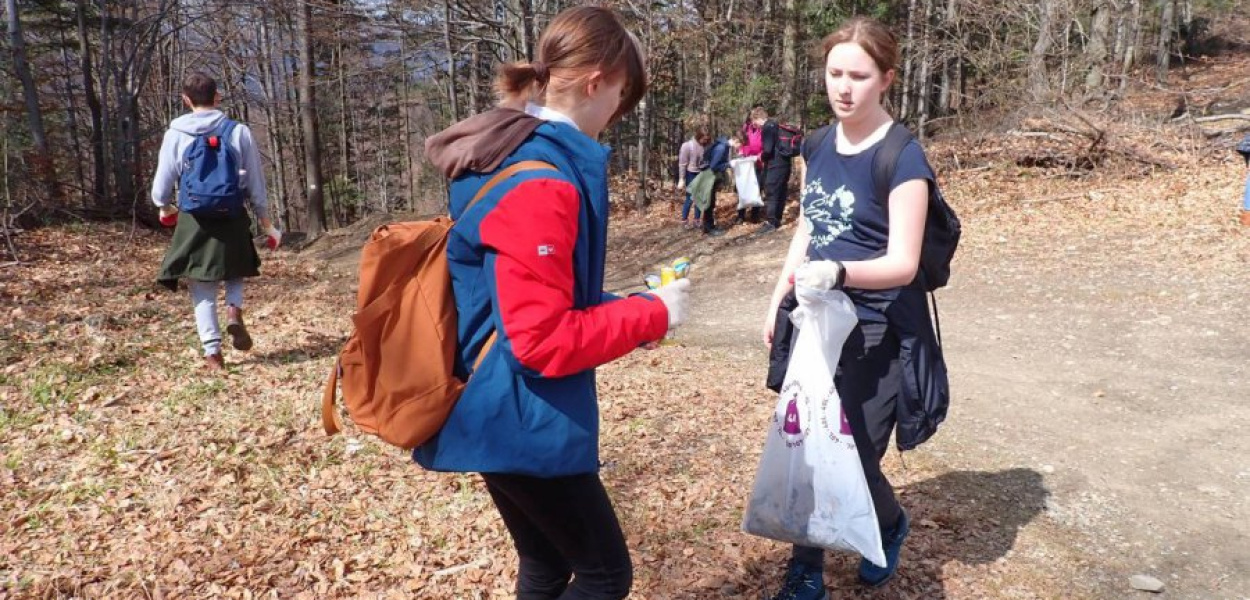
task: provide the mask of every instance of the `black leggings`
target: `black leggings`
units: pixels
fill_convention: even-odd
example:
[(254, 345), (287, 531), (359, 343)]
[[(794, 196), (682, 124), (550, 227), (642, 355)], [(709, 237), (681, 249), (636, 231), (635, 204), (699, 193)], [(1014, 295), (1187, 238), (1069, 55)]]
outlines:
[(606, 491), (596, 473), (553, 478), (541, 478), (509, 474), (483, 474), (486, 486), (515, 544), (520, 561), (516, 591), (518, 600), (618, 600), (628, 596), (632, 583), (632, 566), (622, 531)]

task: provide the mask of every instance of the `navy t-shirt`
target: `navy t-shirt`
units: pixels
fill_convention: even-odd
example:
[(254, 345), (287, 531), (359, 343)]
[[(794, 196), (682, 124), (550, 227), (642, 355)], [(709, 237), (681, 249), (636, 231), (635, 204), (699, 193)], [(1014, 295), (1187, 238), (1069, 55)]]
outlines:
[[(810, 143), (820, 145), (808, 148), (807, 170), (801, 197), (802, 211), (811, 227), (811, 240), (807, 256), (812, 260), (862, 261), (884, 256), (888, 245), (888, 198), (877, 198), (872, 175), (872, 163), (881, 145), (881, 141), (852, 156), (835, 151), (836, 131), (831, 129), (821, 140), (809, 138)], [(913, 140), (902, 151), (889, 188), (891, 192), (904, 183), (919, 179), (933, 182), (935, 177), (919, 144)], [(847, 293), (855, 303), (861, 320), (884, 322), (886, 309), (898, 295), (901, 288), (886, 290), (863, 290), (848, 288)]]

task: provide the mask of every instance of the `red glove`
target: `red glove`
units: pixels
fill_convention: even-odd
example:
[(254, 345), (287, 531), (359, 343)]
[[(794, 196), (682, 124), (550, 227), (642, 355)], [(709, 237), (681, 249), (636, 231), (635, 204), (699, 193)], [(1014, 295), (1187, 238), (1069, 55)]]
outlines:
[(282, 232), (272, 225), (266, 233), (265, 246), (271, 250), (276, 250), (281, 242), (282, 236)]
[(169, 227), (173, 227), (176, 225), (179, 211), (174, 206), (166, 206), (162, 208), (161, 206), (159, 220), (162, 226)]

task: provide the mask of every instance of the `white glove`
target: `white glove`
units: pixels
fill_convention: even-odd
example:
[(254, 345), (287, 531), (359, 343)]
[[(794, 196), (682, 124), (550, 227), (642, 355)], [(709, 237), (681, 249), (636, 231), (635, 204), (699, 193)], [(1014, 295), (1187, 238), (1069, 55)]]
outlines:
[(841, 289), (845, 278), (845, 269), (840, 261), (821, 260), (806, 263), (799, 266), (795, 273), (795, 282), (804, 287), (821, 290)]
[(667, 309), (670, 329), (676, 328), (686, 320), (688, 310), (690, 283), (689, 279), (679, 279), (652, 292), (656, 296), (662, 301)]

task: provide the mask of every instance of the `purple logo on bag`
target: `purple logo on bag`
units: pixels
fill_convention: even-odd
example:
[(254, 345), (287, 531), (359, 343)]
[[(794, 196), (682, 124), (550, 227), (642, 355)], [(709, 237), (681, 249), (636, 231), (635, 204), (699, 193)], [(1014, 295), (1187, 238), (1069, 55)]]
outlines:
[(822, 399), (819, 415), (819, 427), (825, 437), (836, 444), (850, 448), (855, 448), (851, 428), (845, 411), (842, 406), (841, 400), (835, 389), (831, 388)]
[(802, 432), (800, 424), (797, 402), (797, 398), (791, 398), (787, 405), (783, 427), (784, 432), (791, 435), (797, 435)]
[(790, 381), (782, 390), (780, 396), (785, 408), (774, 412), (772, 420), (777, 433), (784, 441), (787, 448), (797, 448), (802, 447), (809, 431), (804, 431), (804, 425), (810, 426), (810, 419), (813, 418), (810, 412), (810, 402), (798, 381)]

